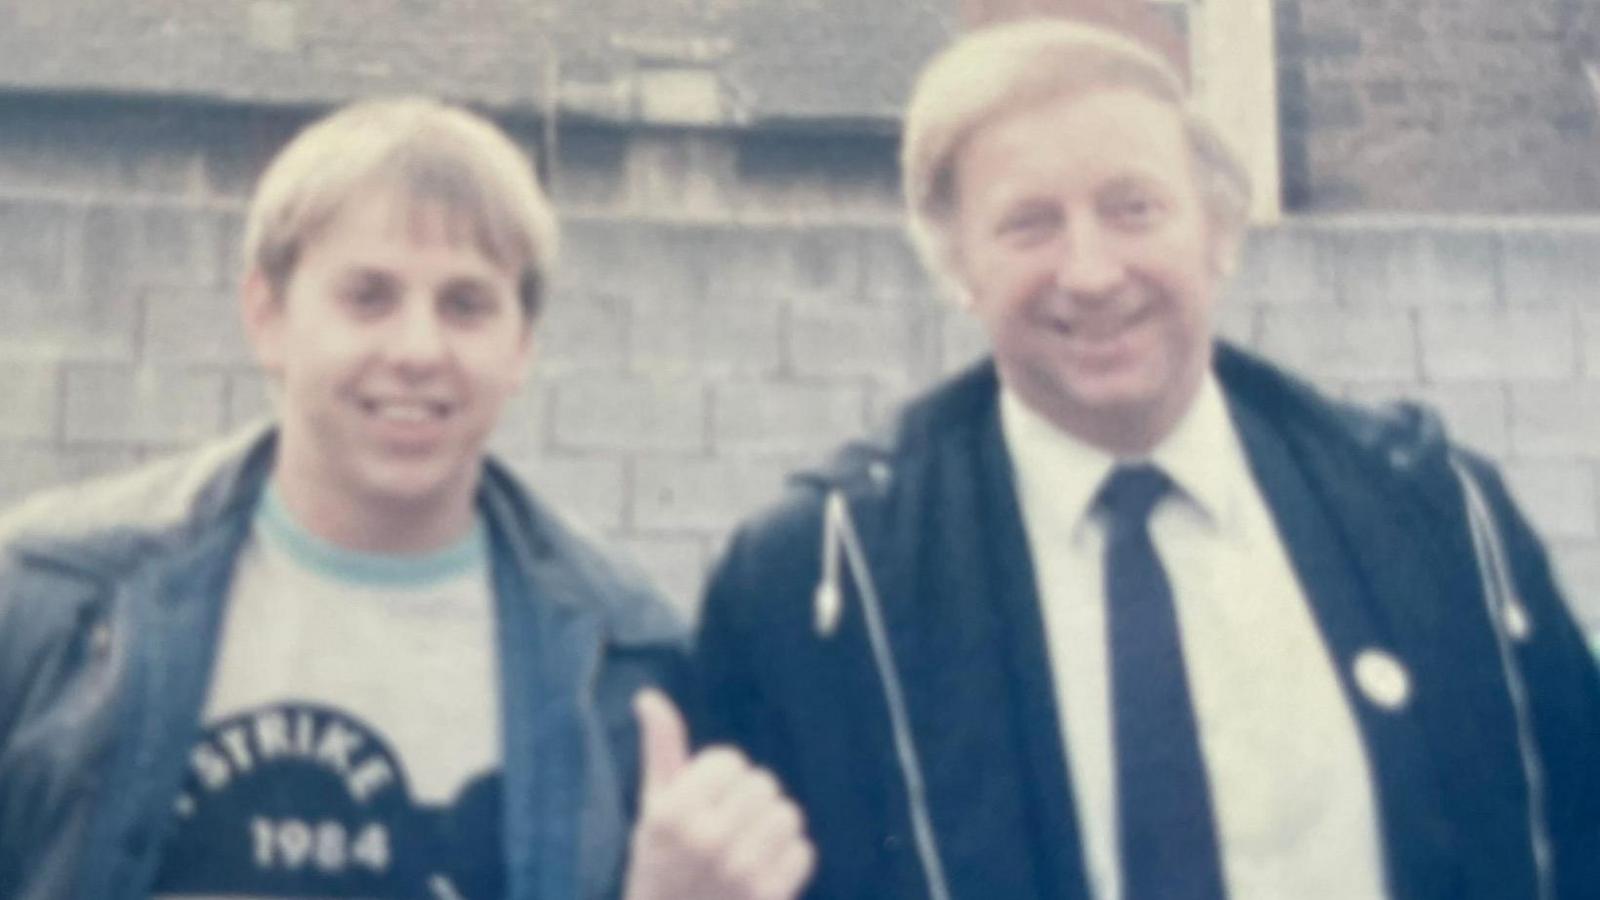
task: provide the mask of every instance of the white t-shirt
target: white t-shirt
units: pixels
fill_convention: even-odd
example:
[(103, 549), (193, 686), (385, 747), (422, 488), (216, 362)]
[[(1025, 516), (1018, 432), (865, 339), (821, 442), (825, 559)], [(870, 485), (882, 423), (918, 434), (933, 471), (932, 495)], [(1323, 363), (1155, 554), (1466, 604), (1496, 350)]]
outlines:
[(502, 889), (499, 685), (490, 561), (482, 523), (460, 542), (433, 554), (400, 557), (355, 553), (329, 545), (298, 526), (269, 487), (236, 565), (199, 738), (177, 804), (177, 823), (154, 892), (162, 897), (499, 897)]

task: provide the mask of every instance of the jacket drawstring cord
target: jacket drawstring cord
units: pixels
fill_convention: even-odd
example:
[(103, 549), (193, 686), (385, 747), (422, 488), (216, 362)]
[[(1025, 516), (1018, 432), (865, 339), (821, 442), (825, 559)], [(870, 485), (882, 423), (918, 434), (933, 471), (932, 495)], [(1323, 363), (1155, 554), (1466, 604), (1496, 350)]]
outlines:
[(1539, 899), (1548, 900), (1553, 896), (1550, 844), (1544, 806), (1544, 775), (1536, 752), (1537, 740), (1532, 727), (1527, 688), (1507, 632), (1508, 616), (1513, 615), (1512, 605), (1518, 603), (1501, 534), (1496, 526), (1478, 480), (1459, 458), (1452, 456), (1450, 462), (1463, 490), (1484, 599), (1515, 716), (1518, 747), (1528, 791), (1528, 818)]
[(863, 614), (873, 658), (888, 709), (892, 738), (907, 795), (907, 803), (917, 855), (932, 900), (951, 900), (926, 799), (925, 782), (910, 727), (903, 690), (886, 633), (880, 599), (843, 493), (836, 489), (829, 492), (824, 505), (821, 578), (815, 592), (816, 629), (821, 637), (832, 637), (842, 611), (843, 595), (838, 548), (843, 547), (848, 570), (859, 590)]

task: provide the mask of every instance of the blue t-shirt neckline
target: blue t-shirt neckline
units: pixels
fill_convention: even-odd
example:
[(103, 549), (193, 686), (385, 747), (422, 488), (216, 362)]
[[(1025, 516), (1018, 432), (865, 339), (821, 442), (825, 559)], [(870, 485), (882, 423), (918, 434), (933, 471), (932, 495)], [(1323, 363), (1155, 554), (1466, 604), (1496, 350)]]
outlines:
[(327, 577), (349, 584), (376, 587), (426, 587), (464, 574), (483, 565), (486, 558), (486, 530), (481, 514), (475, 517), (471, 529), (460, 539), (441, 549), (420, 554), (385, 554), (350, 550), (336, 545), (310, 532), (296, 520), (285, 504), (275, 482), (269, 482), (262, 494), (254, 515), (254, 524), (259, 534), (288, 553), (298, 564)]

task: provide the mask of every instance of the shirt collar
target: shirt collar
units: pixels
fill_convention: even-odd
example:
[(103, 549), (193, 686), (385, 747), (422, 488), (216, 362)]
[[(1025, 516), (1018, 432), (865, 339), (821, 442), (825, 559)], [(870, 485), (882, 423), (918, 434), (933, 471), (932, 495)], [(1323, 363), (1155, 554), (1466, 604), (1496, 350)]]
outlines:
[(1214, 376), (1208, 371), (1202, 381), (1193, 403), (1171, 432), (1151, 452), (1149, 459), (1164, 472), (1214, 526), (1225, 526), (1231, 519), (1232, 476), (1241, 453), (1221, 391)]
[(1115, 464), (1149, 461), (1161, 469), (1213, 527), (1227, 527), (1232, 519), (1233, 478), (1241, 452), (1219, 385), (1208, 370), (1193, 402), (1172, 430), (1146, 457), (1120, 458), (1071, 435), (1037, 413), (1002, 383), (1000, 402), (1002, 432), (1017, 475), (1019, 488), (1029, 496), (1048, 497), (1055, 512), (1074, 532), (1087, 518), (1097, 492)]

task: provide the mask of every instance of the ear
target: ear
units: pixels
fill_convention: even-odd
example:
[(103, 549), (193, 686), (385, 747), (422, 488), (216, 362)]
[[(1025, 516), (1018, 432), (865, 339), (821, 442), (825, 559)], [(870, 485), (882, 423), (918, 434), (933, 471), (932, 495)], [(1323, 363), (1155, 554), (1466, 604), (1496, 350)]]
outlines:
[(951, 223), (952, 233), (947, 233), (939, 248), (940, 271), (933, 273), (937, 282), (942, 282), (946, 294), (961, 309), (969, 313), (973, 311), (976, 305), (976, 297), (969, 285), (965, 256), (962, 252), (960, 237), (952, 232), (960, 223)]
[(1244, 228), (1214, 225), (1212, 235), (1210, 251), (1211, 257), (1210, 262), (1213, 275), (1220, 281), (1225, 281), (1233, 276), (1237, 269), (1239, 257), (1244, 239)]
[(523, 325), (519, 339), (518, 357), (515, 364), (514, 383), (519, 389), (528, 380), (533, 363), (536, 358), (538, 349), (535, 322), (530, 320)]
[(282, 298), (278, 297), (265, 275), (258, 269), (252, 269), (245, 279), (241, 291), (241, 314), (247, 338), (262, 369), (270, 376), (282, 375), (285, 317)]

